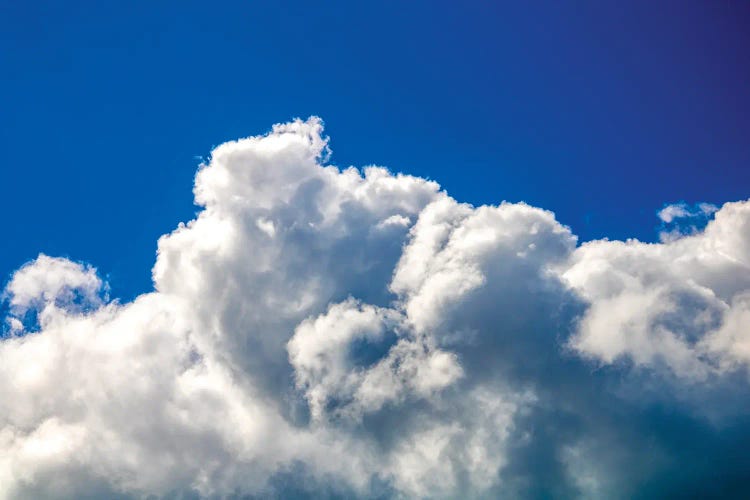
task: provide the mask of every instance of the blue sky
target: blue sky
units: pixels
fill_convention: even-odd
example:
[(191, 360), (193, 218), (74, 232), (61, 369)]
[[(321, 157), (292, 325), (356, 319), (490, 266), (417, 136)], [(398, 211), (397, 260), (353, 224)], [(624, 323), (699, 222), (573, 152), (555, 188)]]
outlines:
[(324, 119), (337, 166), (376, 164), (437, 180), (456, 198), (476, 204), (521, 201), (552, 210), (583, 239), (636, 237), (648, 241), (657, 240), (658, 209), (677, 201), (721, 203), (748, 196), (750, 152), (750, 67), (747, 63), (749, 8), (725, 2), (525, 2), (518, 4), (491, 2), (326, 2), (216, 2), (52, 2), (3, 2), (0, 13), (0, 105), (4, 123), (0, 135), (4, 166), (0, 171), (0, 202), (6, 216), (0, 262), (3, 277), (41, 251), (95, 263), (121, 298), (149, 290), (156, 238), (195, 214), (190, 189), (197, 164), (218, 143), (267, 131), (270, 124), (315, 114)]

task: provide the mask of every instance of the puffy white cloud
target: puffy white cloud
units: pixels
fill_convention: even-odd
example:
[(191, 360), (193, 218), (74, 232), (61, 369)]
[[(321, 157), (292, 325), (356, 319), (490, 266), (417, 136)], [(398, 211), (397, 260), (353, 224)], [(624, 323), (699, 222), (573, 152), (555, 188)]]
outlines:
[(32, 264), (28, 264), (16, 271), (6, 287), (4, 294), (8, 299), (14, 316), (22, 316), (31, 309), (41, 313), (46, 310), (48, 315), (52, 315), (55, 308), (62, 306), (69, 309), (75, 306), (82, 307), (95, 307), (101, 304), (101, 295), (106, 292), (106, 288), (92, 267), (72, 262), (63, 258), (54, 258), (44, 255), (40, 255)]
[[(159, 240), (153, 290), (124, 305), (108, 299), (105, 285), (92, 267), (42, 255), (13, 274), (4, 293), (11, 307), (0, 346), (0, 497), (281, 496), (528, 497), (541, 496), (628, 496), (635, 484), (669, 491), (654, 479), (676, 470), (675, 461), (689, 455), (662, 429), (687, 428), (717, 454), (727, 449), (700, 413), (675, 403), (679, 417), (652, 416), (649, 398), (634, 396), (629, 379), (656, 389), (703, 386), (702, 398), (747, 395), (747, 380), (732, 378), (750, 363), (750, 202), (725, 204), (705, 228), (658, 243), (599, 241), (576, 246), (576, 237), (548, 211), (522, 204), (475, 207), (455, 201), (434, 182), (373, 167), (340, 169), (326, 164), (330, 151), (318, 118), (276, 125), (269, 134), (222, 144), (195, 176), (195, 200), (203, 208), (197, 217)], [(666, 207), (659, 215), (665, 223), (694, 214), (689, 206)], [(733, 431), (740, 444), (750, 439), (750, 426)], [(730, 404), (718, 413), (737, 416)]]
[[(351, 300), (333, 305), (326, 313), (314, 319), (303, 321), (289, 343), (290, 361), (295, 370), (298, 387), (305, 390), (313, 418), (318, 421), (330, 413), (361, 419), (362, 413), (376, 411), (389, 402), (401, 400), (408, 394), (428, 398), (461, 377), (462, 371), (455, 355), (435, 349), (430, 339), (411, 335), (396, 311), (360, 305)], [(367, 358), (384, 352), (383, 346), (387, 348), (387, 354), (369, 366)], [(394, 330), (394, 342), (390, 345), (384, 343), (388, 330)]]
[(619, 358), (627, 358), (640, 366), (664, 365), (680, 377), (700, 379), (719, 374), (737, 365), (738, 360), (747, 360), (745, 348), (750, 332), (741, 322), (747, 308), (747, 292), (750, 288), (750, 202), (725, 204), (702, 232), (660, 244), (648, 244), (635, 241), (598, 241), (586, 243), (576, 250), (563, 276), (590, 304), (570, 345), (583, 354), (609, 364)]

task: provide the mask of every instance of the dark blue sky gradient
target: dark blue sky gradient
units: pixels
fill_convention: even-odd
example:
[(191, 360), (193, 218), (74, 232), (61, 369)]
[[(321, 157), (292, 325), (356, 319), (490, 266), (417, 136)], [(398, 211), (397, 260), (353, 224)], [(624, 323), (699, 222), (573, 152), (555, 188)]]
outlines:
[(520, 200), (552, 210), (584, 240), (603, 237), (656, 240), (657, 212), (666, 202), (722, 202), (750, 197), (750, 3), (670, 1), (517, 2), (518, 6), (487, 2), (14, 2), (2, 0), (0, 11), (0, 144), (3, 154), (0, 182), (4, 243), (0, 247), (0, 275), (5, 279), (18, 266), (42, 252), (92, 262), (111, 283), (113, 295), (127, 299), (149, 289), (157, 237), (193, 216), (191, 182), (200, 157), (225, 140), (265, 132), (273, 123), (314, 114), (323, 117), (332, 140), (333, 162), (341, 166), (375, 164), (437, 180), (457, 199), (477, 204)]

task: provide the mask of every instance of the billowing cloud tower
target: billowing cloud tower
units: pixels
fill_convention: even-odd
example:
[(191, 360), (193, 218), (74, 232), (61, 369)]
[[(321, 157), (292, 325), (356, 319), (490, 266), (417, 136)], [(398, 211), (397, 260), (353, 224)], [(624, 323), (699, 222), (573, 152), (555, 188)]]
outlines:
[[(78, 498), (164, 496), (243, 497), (607, 497), (657, 496), (699, 491), (732, 491), (750, 466), (747, 369), (750, 362), (750, 201), (699, 212), (711, 219), (703, 230), (673, 231), (660, 244), (599, 240), (578, 245), (575, 236), (548, 211), (522, 204), (474, 207), (454, 200), (434, 182), (374, 167), (341, 169), (326, 164), (330, 152), (319, 118), (276, 125), (269, 134), (221, 144), (196, 174), (194, 194), (201, 213), (159, 240), (153, 290), (126, 304), (110, 299), (106, 286), (90, 266), (42, 255), (15, 272), (4, 291), (9, 310), (0, 347), (0, 498)], [(693, 216), (679, 207), (663, 211), (663, 220)]]

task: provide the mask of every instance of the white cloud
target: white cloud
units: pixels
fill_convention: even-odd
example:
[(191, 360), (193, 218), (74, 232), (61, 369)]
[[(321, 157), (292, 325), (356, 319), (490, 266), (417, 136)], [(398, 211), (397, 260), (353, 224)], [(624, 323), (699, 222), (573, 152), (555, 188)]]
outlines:
[[(318, 118), (275, 126), (270, 134), (222, 144), (196, 175), (194, 196), (203, 209), (196, 218), (160, 239), (153, 274), (155, 290), (125, 304), (109, 301), (104, 284), (91, 267), (43, 255), (15, 272), (5, 291), (10, 307), (8, 336), (0, 341), (0, 403), (0, 436), (0, 498), (158, 495), (299, 495), (394, 496), (408, 497), (626, 495), (631, 487), (659, 475), (658, 467), (622, 467), (643, 461), (642, 439), (657, 445), (666, 465), (675, 451), (666, 436), (644, 436), (643, 403), (613, 383), (648, 373), (653, 384), (706, 385), (746, 369), (750, 360), (750, 202), (726, 204), (704, 230), (660, 244), (599, 241), (576, 247), (576, 237), (549, 212), (523, 204), (475, 207), (455, 201), (434, 182), (373, 167), (340, 169), (325, 163), (330, 152)], [(592, 370), (590, 362), (619, 369), (625, 359), (640, 369), (623, 368), (612, 377)], [(672, 206), (659, 213), (664, 223), (689, 214), (688, 207)]]
[(562, 275), (592, 304), (582, 319), (578, 333), (572, 340), (573, 347), (583, 354), (609, 364), (619, 358), (627, 357), (640, 366), (664, 365), (680, 377), (700, 379), (726, 371), (732, 360), (747, 359), (743, 348), (750, 331), (737, 324), (746, 307), (746, 296), (750, 283), (750, 202), (727, 203), (701, 233), (660, 244), (647, 244), (634, 241), (623, 242), (597, 241), (584, 244), (572, 255), (570, 267)]
[(94, 268), (70, 261), (63, 258), (53, 258), (42, 254), (32, 264), (28, 264), (16, 271), (7, 286), (5, 292), (15, 315), (23, 315), (28, 309), (37, 309), (41, 312), (48, 307), (54, 307), (56, 304), (71, 308), (77, 300), (79, 306), (90, 306), (94, 307), (101, 304), (100, 296), (105, 290), (102, 282), (97, 275)]
[(719, 209), (715, 205), (707, 203), (699, 203), (692, 208), (685, 203), (677, 203), (675, 204), (669, 204), (659, 211), (657, 215), (664, 223), (670, 223), (677, 219), (690, 217), (703, 216), (709, 216), (717, 211)]
[(698, 203), (691, 207), (687, 203), (668, 204), (661, 210), (657, 214), (662, 223), (662, 229), (659, 235), (662, 242), (665, 243), (678, 239), (686, 235), (696, 234), (701, 231), (712, 215), (718, 210), (717, 206), (707, 203)]

